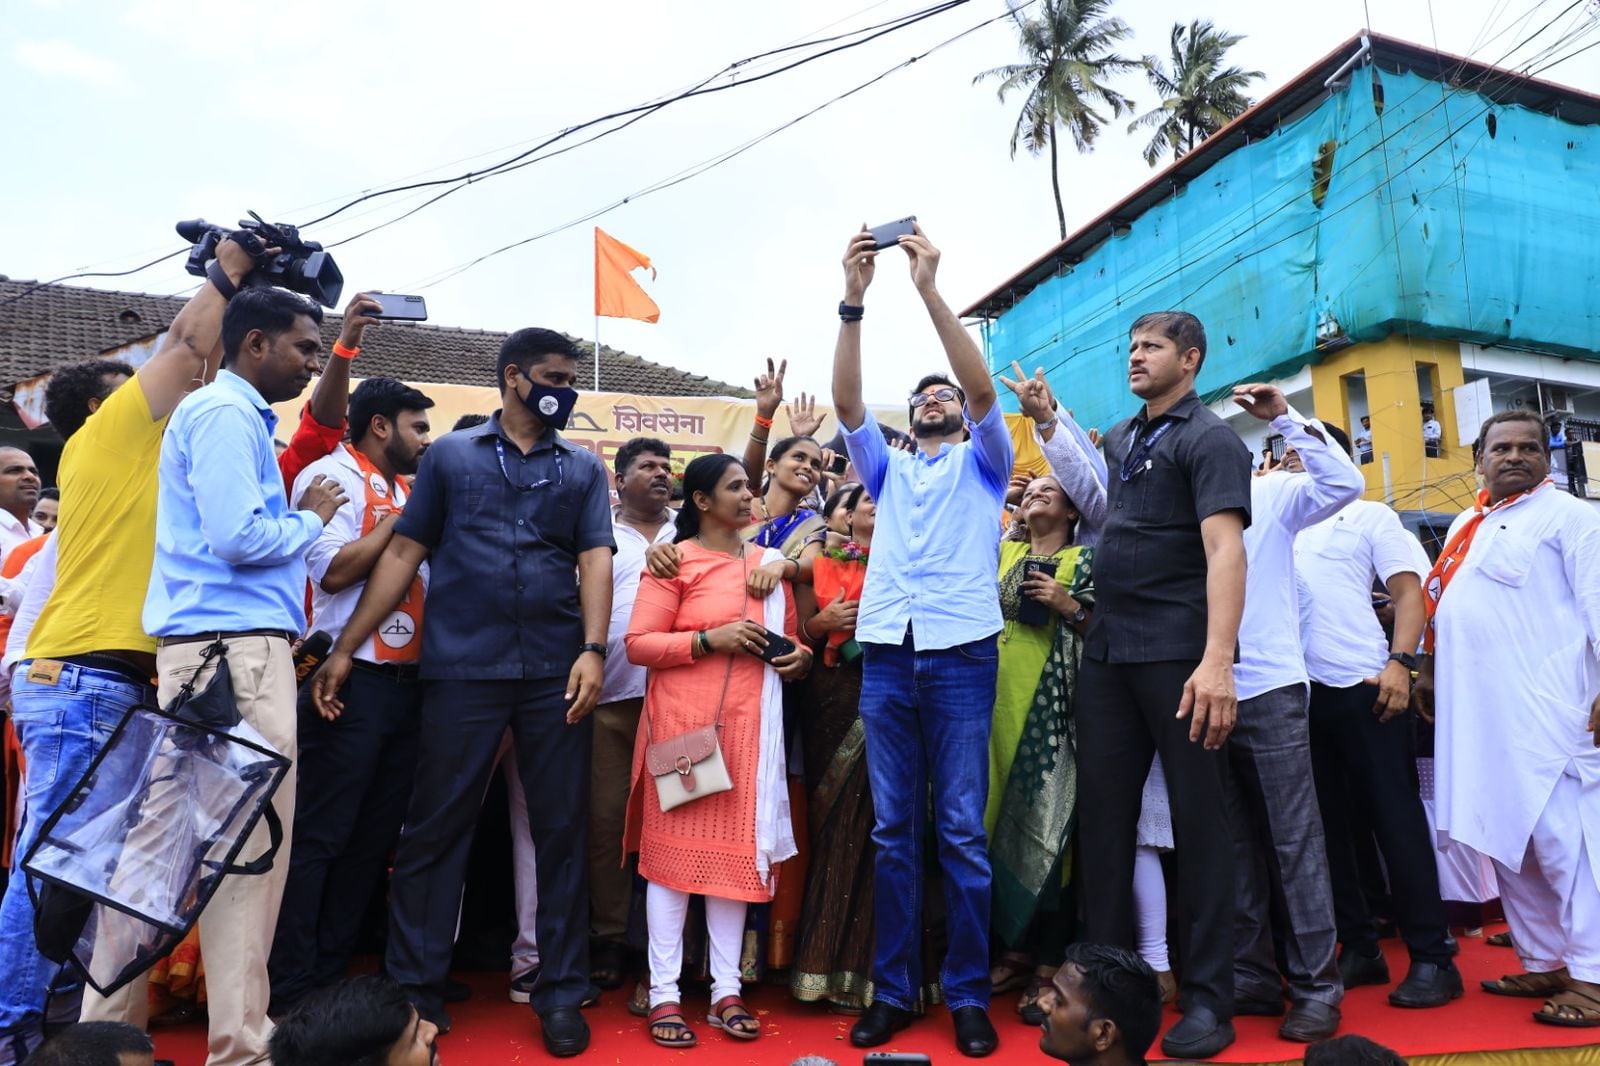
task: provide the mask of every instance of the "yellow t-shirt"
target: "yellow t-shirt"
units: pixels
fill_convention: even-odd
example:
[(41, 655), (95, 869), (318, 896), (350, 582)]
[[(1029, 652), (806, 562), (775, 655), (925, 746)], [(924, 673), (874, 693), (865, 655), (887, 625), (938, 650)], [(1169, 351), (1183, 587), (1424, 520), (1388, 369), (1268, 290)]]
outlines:
[(141, 619), (153, 562), (157, 503), (157, 475), (162, 435), (168, 419), (154, 420), (141, 385), (132, 378), (107, 398), (65, 445), (57, 474), (61, 492), (56, 586), (29, 636), (26, 653), (29, 658), (58, 658), (94, 651), (130, 650), (154, 652), (155, 640), (145, 634)]

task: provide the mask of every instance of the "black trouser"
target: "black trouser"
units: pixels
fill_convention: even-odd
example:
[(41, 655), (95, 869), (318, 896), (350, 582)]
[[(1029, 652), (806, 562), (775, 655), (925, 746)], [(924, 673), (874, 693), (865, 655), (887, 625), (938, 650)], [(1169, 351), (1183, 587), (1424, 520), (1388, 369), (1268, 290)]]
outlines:
[(335, 721), (324, 720), (303, 695), (297, 717), (299, 754), (295, 817), (286, 883), (269, 961), (272, 998), (279, 1007), (287, 1007), (314, 989), (342, 979), (354, 953), (360, 922), (398, 836), (416, 768), (422, 687), (415, 679), (401, 679), (395, 669), (357, 665), (339, 693), (345, 709)]
[(1085, 659), (1081, 668), (1076, 706), (1079, 771), (1079, 866), (1075, 868), (1086, 913), (1085, 939), (1132, 948), (1136, 946), (1132, 888), (1136, 832), (1143, 784), (1155, 752), (1160, 752), (1171, 803), (1178, 877), (1179, 943), (1182, 971), (1180, 1005), (1185, 1009), (1203, 1005), (1223, 1021), (1233, 1016), (1234, 852), (1225, 789), (1225, 751), (1209, 751), (1187, 737), (1191, 722), (1175, 718), (1184, 685), (1198, 664), (1188, 661), (1112, 665)]
[(1378, 949), (1362, 890), (1350, 813), (1360, 804), (1371, 814), (1371, 827), (1388, 873), (1395, 918), (1413, 961), (1445, 966), (1451, 961), (1446, 942), (1447, 929), (1431, 833), (1419, 792), (1412, 714), (1409, 710), (1383, 723), (1372, 709), (1379, 690), (1368, 683), (1340, 689), (1313, 683), (1310, 701), (1311, 751), (1319, 805), (1324, 823), (1339, 939), (1346, 950), (1354, 948), (1370, 955)]
[(440, 990), (448, 975), (464, 879), (474, 829), (502, 737), (509, 726), (513, 734), (518, 769), (524, 788), (535, 849), (539, 900), (536, 928), (542, 976), (531, 996), (534, 1009), (542, 1015), (555, 1008), (578, 1007), (589, 991), (588, 830), (593, 719), (567, 725), (566, 677), (516, 681), (435, 681), (427, 683), (422, 709), (421, 757), (396, 856), (391, 886), (390, 931), (386, 957), (386, 971), (426, 1013), (441, 1009)]

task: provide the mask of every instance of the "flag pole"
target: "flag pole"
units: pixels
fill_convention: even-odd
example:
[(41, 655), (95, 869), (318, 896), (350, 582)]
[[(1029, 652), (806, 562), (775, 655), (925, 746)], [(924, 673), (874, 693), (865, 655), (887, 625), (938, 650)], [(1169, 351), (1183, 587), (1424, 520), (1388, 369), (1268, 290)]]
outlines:
[(600, 316), (597, 311), (595, 318), (594, 341), (594, 390), (597, 392), (601, 391), (600, 378), (600, 355), (601, 347), (599, 333)]

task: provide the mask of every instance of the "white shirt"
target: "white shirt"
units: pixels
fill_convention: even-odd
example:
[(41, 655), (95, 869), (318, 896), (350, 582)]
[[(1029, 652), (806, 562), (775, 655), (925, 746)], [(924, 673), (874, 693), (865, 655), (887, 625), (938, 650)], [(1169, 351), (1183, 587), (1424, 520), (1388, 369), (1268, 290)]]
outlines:
[(1080, 516), (1074, 543), (1090, 546), (1097, 544), (1106, 519), (1107, 502), (1107, 466), (1102, 455), (1068, 413), (1058, 403), (1055, 413), (1059, 423), (1048, 442), (1040, 436), (1036, 423), (1033, 428), (1034, 438), (1051, 469), (1052, 474), (1060, 483)]
[[(1572, 772), (1580, 779), (1584, 806), (1590, 809), (1600, 792), (1600, 752), (1586, 728), (1591, 704), (1600, 690), (1600, 519), (1589, 504), (1548, 485), (1488, 515), (1440, 601), (1435, 617), (1436, 764), (1435, 793), (1438, 833), (1519, 871), (1533, 829), (1561, 775)], [(1591, 810), (1581, 818), (1592, 870), (1600, 861), (1600, 823)], [(1451, 528), (1452, 537), (1467, 516), (1462, 515)]]
[(1296, 576), (1302, 603), (1302, 638), (1310, 680), (1332, 687), (1348, 689), (1381, 672), (1388, 660), (1389, 644), (1373, 609), (1371, 594), (1374, 576), (1386, 582), (1398, 573), (1410, 572), (1424, 578), (1429, 568), (1425, 552), (1388, 505), (1356, 499), (1333, 516), (1302, 531), (1296, 539), (1294, 549)]
[[(18, 545), (43, 534), (45, 530), (31, 519), (19, 520), (11, 512), (0, 510), (0, 565)], [(18, 608), (25, 586), (16, 578), (0, 578), (0, 613), (14, 614)]]
[(14, 582), (22, 591), (12, 627), (8, 635), (0, 665), (0, 674), (8, 678), (15, 665), (26, 657), (25, 652), (31, 630), (53, 591), (56, 582), (57, 536), (53, 530), (42, 548), (26, 563)]
[(1243, 535), (1247, 561), (1246, 597), (1239, 633), (1240, 660), (1233, 666), (1237, 696), (1242, 702), (1286, 685), (1304, 685), (1308, 678), (1297, 621), (1300, 610), (1295, 580), (1294, 547), (1297, 534), (1310, 525), (1322, 521), (1359, 496), (1365, 484), (1362, 474), (1340, 447), (1309, 433), (1304, 419), (1292, 411), (1272, 420), (1271, 425), (1298, 453), (1307, 470), (1302, 473), (1275, 472), (1252, 479), (1251, 523)]
[(607, 641), (609, 653), (605, 660), (601, 704), (644, 697), (647, 668), (631, 663), (624, 651), (623, 643), (644, 569), (647, 551), (654, 544), (672, 543), (676, 533), (676, 512), (669, 510), (668, 518), (651, 541), (643, 533), (620, 519), (620, 507), (613, 510), (613, 527), (617, 547), (613, 557), (613, 594)]
[(1424, 441), (1433, 442), (1441, 440), (1442, 436), (1442, 426), (1435, 418), (1429, 418), (1423, 422), (1422, 433)]
[[(330, 593), (323, 589), (321, 582), (334, 558), (343, 547), (360, 538), (367, 507), (366, 477), (342, 444), (333, 452), (307, 466), (297, 477), (290, 498), (296, 505), (317, 474), (337, 482), (344, 490), (349, 502), (339, 508), (325, 525), (320, 536), (305, 550), (305, 562), (313, 591), (311, 630), (324, 630), (336, 640), (350, 620), (365, 584), (363, 580), (337, 593)], [(352, 657), (375, 663), (374, 635), (368, 635)], [(396, 507), (403, 506), (407, 495), (403, 486), (398, 481), (394, 487)], [(429, 574), (425, 561), (418, 571), (426, 590)]]

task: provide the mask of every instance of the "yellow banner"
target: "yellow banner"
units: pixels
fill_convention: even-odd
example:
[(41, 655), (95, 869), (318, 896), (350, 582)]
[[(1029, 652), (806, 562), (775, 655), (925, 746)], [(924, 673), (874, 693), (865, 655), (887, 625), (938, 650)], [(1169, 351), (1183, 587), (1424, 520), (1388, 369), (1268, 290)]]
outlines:
[[(593, 451), (610, 469), (618, 448), (635, 437), (653, 437), (664, 441), (684, 463), (701, 453), (728, 452), (741, 455), (753, 426), (754, 399), (652, 396), (605, 392), (582, 392), (563, 436)], [(420, 383), (413, 385), (436, 402), (429, 414), (434, 438), (444, 435), (462, 414), (490, 414), (501, 406), (500, 394), (493, 388)], [(280, 420), (278, 438), (286, 442), (296, 423), (306, 397), (274, 406)], [(903, 431), (908, 424), (905, 407), (875, 406), (872, 413), (882, 423)], [(816, 435), (825, 443), (840, 429), (832, 406), (818, 404), (817, 413), (827, 415)], [(774, 441), (789, 435), (788, 415), (780, 408), (770, 435)]]

